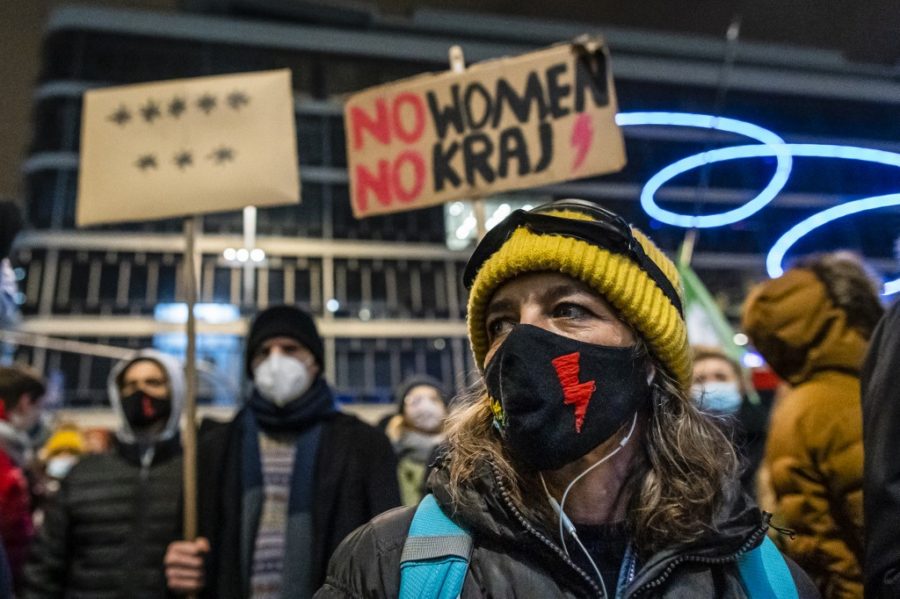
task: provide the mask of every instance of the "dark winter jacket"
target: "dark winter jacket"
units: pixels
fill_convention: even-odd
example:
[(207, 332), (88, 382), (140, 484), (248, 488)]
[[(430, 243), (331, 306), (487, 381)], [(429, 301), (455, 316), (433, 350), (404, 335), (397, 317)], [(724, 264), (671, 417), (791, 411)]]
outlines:
[(136, 359), (121, 362), (111, 373), (109, 379), (110, 401), (121, 419), (113, 451), (107, 454), (89, 455), (81, 459), (61, 482), (60, 492), (47, 504), (42, 528), (33, 546), (25, 572), (26, 586), (21, 599), (156, 599), (167, 595), (162, 563), (168, 544), (181, 536), (182, 461), (178, 425), (184, 398), (184, 383), (181, 365), (174, 358), (152, 351), (140, 351), (134, 358), (151, 358), (166, 370), (171, 395), (172, 413), (164, 429), (152, 439), (138, 442), (122, 411), (117, 382), (118, 375)]
[(766, 438), (768, 425), (768, 407), (762, 404), (756, 405), (745, 399), (735, 419), (726, 421), (725, 431), (731, 438), (741, 460), (740, 482), (743, 491), (752, 497), (756, 497), (756, 479), (759, 468), (764, 458)]
[[(554, 531), (547, 531), (529, 521), (506, 498), (506, 491), (491, 469), (485, 466), (467, 490), (468, 505), (456, 505), (447, 493), (448, 474), (441, 466), (433, 473), (430, 482), (434, 494), (445, 513), (472, 533), (473, 552), (461, 595), (462, 599), (518, 597), (603, 597), (598, 582), (566, 556)], [(761, 543), (768, 527), (762, 513), (742, 500), (719, 523), (719, 532), (708, 536), (699, 542), (677, 547), (642, 558), (635, 577), (626, 590), (625, 597), (742, 598), (746, 596), (735, 561), (738, 556)], [(325, 586), (316, 594), (316, 599), (396, 597), (399, 590), (400, 558), (415, 508), (402, 508), (382, 515), (349, 536), (332, 558)], [(801, 598), (818, 597), (816, 589), (800, 569), (788, 561)]]
[(0, 543), (0, 597), (12, 597), (12, 576), (7, 557), (2, 543)]
[(26, 588), (22, 599), (53, 598), (82, 599), (147, 599), (164, 597), (167, 590), (161, 564), (168, 544), (180, 537), (180, 503), (182, 470), (179, 441), (177, 437), (157, 445), (150, 466), (142, 466), (137, 446), (118, 442), (114, 452), (86, 457), (76, 464), (62, 482), (59, 494), (48, 503), (42, 528), (33, 547), (26, 571)]
[(900, 333), (900, 301), (892, 307), (876, 329), (862, 373), (862, 398), (864, 453), (864, 489), (865, 555), (864, 561), (865, 597), (873, 599), (900, 598), (900, 481), (900, 461), (897, 456), (900, 433)]
[[(316, 588), (323, 582), (328, 559), (344, 537), (376, 515), (400, 504), (396, 475), (396, 460), (389, 442), (382, 432), (350, 415), (335, 412), (324, 421), (313, 480), (314, 490), (312, 551), (310, 556), (312, 577)], [(242, 435), (242, 420), (237, 418), (226, 424), (206, 421), (201, 429), (199, 451), (199, 516), (200, 534), (210, 540), (212, 551), (207, 563), (205, 597), (220, 599), (243, 598), (243, 582), (250, 574), (240, 572), (242, 494), (241, 489), (240, 455), (233, 455), (238, 444), (232, 441)]]

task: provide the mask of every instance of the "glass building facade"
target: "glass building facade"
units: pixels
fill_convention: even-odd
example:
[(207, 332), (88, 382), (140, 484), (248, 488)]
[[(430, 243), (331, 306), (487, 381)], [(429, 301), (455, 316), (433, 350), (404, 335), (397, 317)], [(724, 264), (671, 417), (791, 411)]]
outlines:
[[(198, 242), (201, 253), (199, 302), (234, 308), (201, 321), (199, 351), (205, 372), (202, 401), (232, 404), (240, 386), (242, 338), (247, 318), (260, 308), (281, 303), (299, 304), (314, 312), (326, 341), (326, 372), (345, 401), (390, 401), (391, 389), (407, 374), (426, 371), (460, 390), (474, 367), (465, 341), (465, 293), (460, 280), (468, 251), (447, 249), (446, 206), (356, 221), (350, 209), (341, 104), (344, 94), (403, 77), (446, 69), (448, 47), (460, 43), (469, 62), (523, 52), (586, 33), (584, 24), (541, 22), (421, 9), (410, 18), (325, 19), (314, 24), (186, 13), (159, 13), (91, 8), (64, 8), (53, 14), (47, 25), (42, 73), (34, 93), (34, 139), (23, 167), (30, 230), (22, 236), (15, 259), (21, 278), (25, 332), (129, 349), (151, 345), (176, 353), (184, 350), (179, 321), (158, 308), (183, 301), (180, 220), (74, 229), (82, 93), (94, 87), (287, 67), (293, 71), (302, 191), (301, 204), (258, 210), (257, 245), (266, 251), (267, 261), (249, 268), (223, 259), (224, 249), (242, 246), (242, 216), (240, 212), (206, 215)], [(827, 52), (739, 43), (733, 64), (722, 66), (727, 47), (720, 40), (598, 28), (610, 44), (620, 111), (673, 111), (720, 115), (756, 123), (780, 134), (787, 142), (841, 144), (900, 151), (896, 109), (900, 99), (900, 85), (886, 68), (855, 65)], [(738, 224), (700, 231), (692, 264), (733, 319), (749, 285), (765, 276), (764, 258), (774, 241), (792, 225), (824, 208), (855, 198), (900, 191), (898, 170), (870, 163), (797, 158), (788, 184), (771, 206)], [(625, 128), (628, 166), (618, 174), (508, 194), (508, 200), (531, 203), (569, 196), (596, 198), (644, 229), (670, 254), (677, 251), (686, 231), (651, 220), (637, 202), (644, 182), (666, 165), (687, 155), (747, 141), (733, 135), (683, 128), (645, 126)], [(658, 195), (663, 206), (687, 214), (717, 213), (743, 204), (765, 186), (774, 171), (775, 158), (754, 158), (700, 168), (673, 179)], [(849, 218), (802, 241), (796, 252), (849, 248), (863, 253), (884, 276), (896, 274), (895, 243), (900, 214), (883, 210)], [(22, 345), (19, 356), (59, 377), (67, 406), (103, 405), (112, 356)]]

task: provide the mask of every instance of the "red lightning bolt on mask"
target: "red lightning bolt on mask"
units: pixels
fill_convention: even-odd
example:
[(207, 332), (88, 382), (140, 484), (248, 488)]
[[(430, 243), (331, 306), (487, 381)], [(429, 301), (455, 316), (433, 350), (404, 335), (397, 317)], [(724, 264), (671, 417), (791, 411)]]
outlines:
[(576, 153), (572, 169), (573, 172), (579, 169), (584, 162), (592, 146), (594, 130), (592, 124), (592, 118), (590, 114), (582, 113), (576, 120), (573, 128), (570, 142)]
[(153, 405), (152, 400), (149, 396), (145, 395), (142, 397), (141, 406), (142, 412), (144, 417), (149, 419), (154, 417), (156, 415), (156, 411)]
[(581, 432), (586, 412), (592, 396), (596, 389), (596, 381), (579, 382), (580, 368), (580, 351), (554, 358), (552, 362), (564, 392), (564, 404), (575, 406), (575, 429), (577, 433)]

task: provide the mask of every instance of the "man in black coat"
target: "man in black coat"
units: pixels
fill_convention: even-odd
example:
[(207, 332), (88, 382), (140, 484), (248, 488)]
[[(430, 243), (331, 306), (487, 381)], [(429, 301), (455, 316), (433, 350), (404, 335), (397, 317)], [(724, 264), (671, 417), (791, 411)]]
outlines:
[(113, 452), (83, 457), (62, 480), (60, 491), (48, 504), (42, 528), (33, 546), (25, 571), (25, 587), (20, 599), (43, 599), (101, 597), (112, 599), (155, 599), (166, 596), (166, 584), (160, 564), (168, 544), (179, 537), (182, 460), (178, 430), (184, 397), (183, 368), (177, 360), (155, 351), (145, 350), (118, 365), (109, 377), (109, 393), (112, 405), (121, 420)]
[(374, 516), (400, 504), (394, 453), (383, 432), (337, 410), (330, 389), (322, 374), (324, 346), (310, 315), (294, 307), (279, 306), (262, 311), (253, 322), (247, 339), (246, 373), (255, 385), (245, 405), (229, 423), (206, 423), (201, 427), (199, 451), (199, 522), (201, 538), (194, 542), (172, 543), (164, 561), (169, 587), (173, 592), (199, 592), (208, 598), (309, 598), (324, 580), (328, 559), (344, 537)]
[(900, 598), (900, 521), (897, 517), (900, 512), (900, 462), (897, 458), (897, 439), (900, 434), (900, 340), (900, 302), (896, 302), (882, 319), (872, 337), (868, 354), (861, 374), (864, 454), (864, 478), (863, 482), (865, 541), (864, 578), (866, 598), (874, 599)]

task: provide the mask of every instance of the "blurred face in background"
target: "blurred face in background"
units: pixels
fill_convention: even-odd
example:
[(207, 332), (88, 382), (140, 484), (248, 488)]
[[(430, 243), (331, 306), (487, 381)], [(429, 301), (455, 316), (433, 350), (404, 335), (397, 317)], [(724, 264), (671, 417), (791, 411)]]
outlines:
[(304, 345), (294, 338), (286, 336), (277, 336), (264, 341), (254, 353), (251, 359), (251, 369), (254, 370), (260, 366), (267, 358), (274, 354), (280, 354), (286, 357), (292, 358), (304, 364), (310, 373), (310, 379), (314, 379), (319, 372), (319, 366), (312, 352)]
[(442, 428), (443, 422), (447, 415), (446, 407), (437, 389), (428, 385), (418, 385), (409, 390), (404, 399), (404, 405), (403, 412), (406, 423), (413, 428), (426, 433), (436, 433)]
[(693, 381), (694, 385), (704, 385), (710, 382), (721, 382), (732, 383), (740, 385), (740, 379), (732, 364), (726, 360), (714, 357), (698, 360), (694, 363), (693, 376)]
[(128, 367), (122, 375), (120, 391), (123, 397), (128, 396), (138, 391), (142, 392), (156, 399), (168, 399), (169, 394), (168, 383), (168, 377), (160, 365), (151, 360), (139, 360)]
[(744, 387), (740, 374), (732, 363), (725, 359), (713, 356), (708, 356), (695, 361), (693, 372), (692, 396), (699, 407), (705, 411), (720, 414), (734, 414), (739, 410), (743, 401)]
[(286, 336), (275, 336), (264, 341), (251, 357), (251, 367), (255, 386), (261, 395), (278, 406), (283, 406), (303, 396), (319, 375), (320, 368), (312, 351), (296, 339)]
[(120, 393), (123, 413), (134, 431), (139, 434), (159, 432), (166, 426), (171, 414), (171, 395), (167, 373), (155, 360), (143, 359), (130, 364), (122, 374), (120, 380)]
[(35, 397), (31, 394), (25, 394), (22, 395), (14, 408), (9, 412), (8, 417), (10, 422), (14, 428), (24, 433), (29, 433), (37, 426), (40, 421), (43, 407), (43, 396)]
[(112, 435), (110, 431), (102, 428), (87, 429), (83, 434), (85, 442), (86, 453), (90, 453), (101, 454), (107, 452), (110, 448), (112, 440)]

